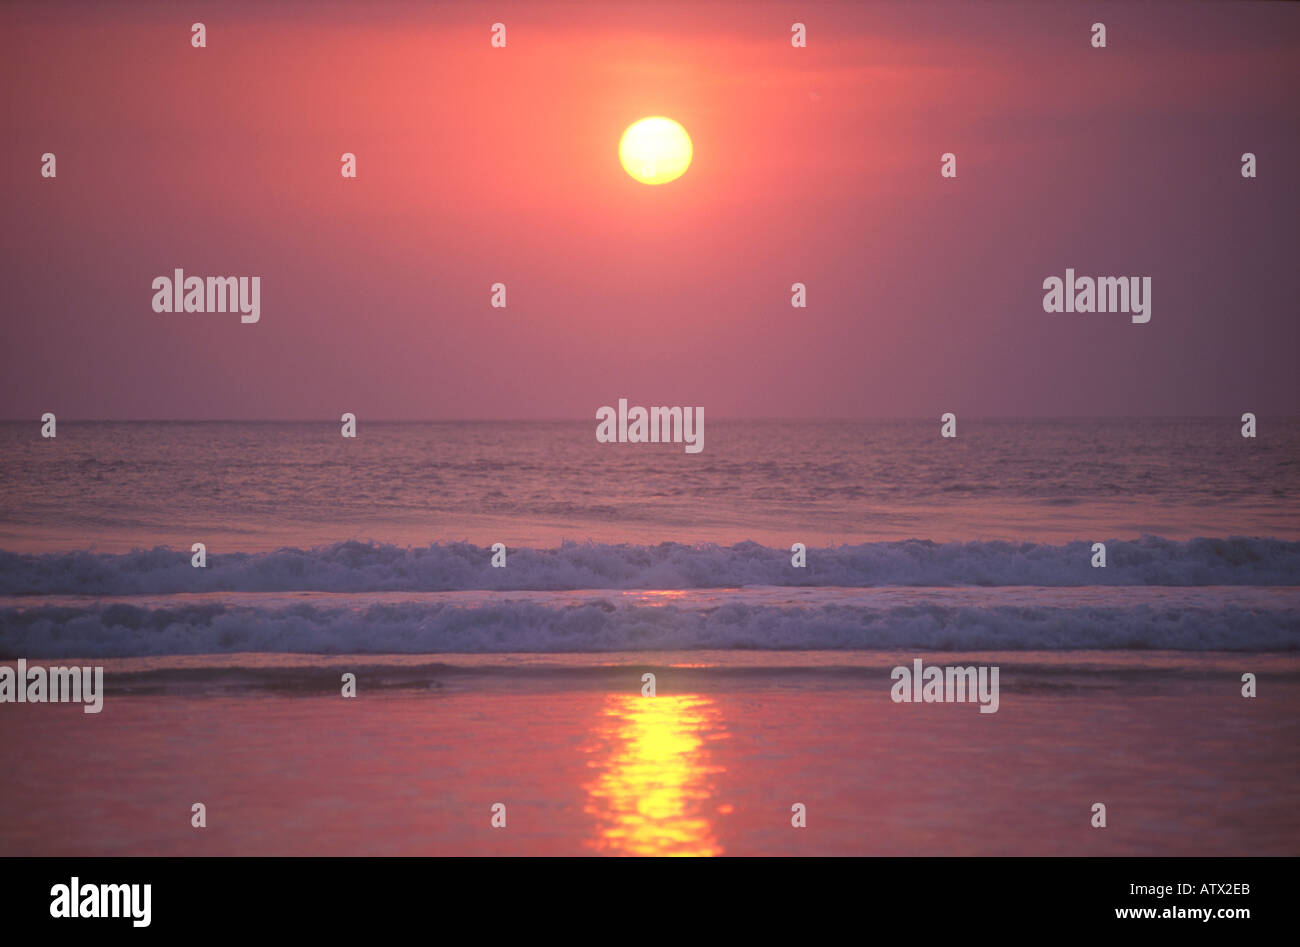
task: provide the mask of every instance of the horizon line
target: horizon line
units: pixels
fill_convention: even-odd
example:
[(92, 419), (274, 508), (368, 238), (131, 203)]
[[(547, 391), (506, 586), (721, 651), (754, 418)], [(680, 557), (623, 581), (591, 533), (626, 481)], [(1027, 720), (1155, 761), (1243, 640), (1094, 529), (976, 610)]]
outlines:
[[(272, 424), (339, 424), (339, 419), (315, 417), (283, 418), (96, 418), (75, 417), (59, 419), (59, 423), (175, 424), (180, 423), (202, 424), (257, 423)], [(1207, 420), (1240, 419), (1240, 415), (1197, 414), (1175, 415), (1170, 414), (1096, 415), (973, 415), (966, 415), (967, 420), (990, 421), (1111, 420)], [(795, 416), (749, 415), (715, 415), (712, 420), (733, 421), (791, 422), (804, 421), (938, 421), (941, 417), (928, 415), (799, 415)], [(518, 418), (496, 417), (460, 418), (366, 418), (365, 423), (398, 424), (471, 423), (589, 423), (597, 420), (593, 417), (540, 417)], [(42, 424), (40, 416), (16, 418), (0, 418), (0, 424)], [(1284, 419), (1300, 419), (1300, 414), (1277, 414), (1270, 417)]]

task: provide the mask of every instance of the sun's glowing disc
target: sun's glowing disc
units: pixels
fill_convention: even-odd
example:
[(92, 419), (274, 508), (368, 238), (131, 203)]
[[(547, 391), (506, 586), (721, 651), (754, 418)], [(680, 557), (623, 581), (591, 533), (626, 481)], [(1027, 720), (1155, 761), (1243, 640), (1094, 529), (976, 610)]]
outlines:
[(693, 153), (691, 139), (682, 125), (666, 117), (650, 117), (635, 122), (625, 130), (619, 144), (619, 157), (624, 168), (633, 179), (649, 185), (660, 185), (679, 178), (691, 164)]

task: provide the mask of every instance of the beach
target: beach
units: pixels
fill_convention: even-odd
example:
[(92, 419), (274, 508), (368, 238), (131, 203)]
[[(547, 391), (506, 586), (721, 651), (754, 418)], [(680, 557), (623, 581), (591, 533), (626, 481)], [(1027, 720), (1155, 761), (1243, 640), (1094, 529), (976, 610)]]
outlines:
[[(377, 424), (346, 446), (328, 426), (290, 423), (66, 424), (53, 444), (0, 425), (6, 501), (0, 515), (0, 667), (103, 668), (102, 708), (89, 714), (77, 703), (7, 703), (1, 708), (0, 853), (28, 855), (648, 855), (1294, 855), (1300, 852), (1296, 786), (1300, 699), (1300, 423), (1281, 421), (1277, 440), (1252, 446), (1219, 420), (1104, 420), (971, 422), (969, 441), (944, 445), (925, 421), (713, 423), (708, 454), (602, 452), (575, 423)], [(964, 670), (999, 689), (990, 701), (951, 689)], [(923, 697), (922, 666), (949, 675), (935, 702)], [(900, 668), (917, 681), (895, 688)]]
[[(1300, 732), (1300, 663), (1294, 655), (1148, 652), (950, 653), (927, 659), (1002, 666), (1001, 707), (985, 715), (973, 704), (903, 705), (889, 700), (889, 667), (911, 659), (900, 652), (746, 652), (541, 655), (273, 659), (258, 655), (164, 659), (109, 661), (106, 710), (92, 719), (73, 706), (8, 707), (0, 722), (8, 760), (0, 803), (24, 817), (0, 819), (0, 849), (9, 855), (97, 855), (1295, 855), (1300, 834), (1294, 754)], [(1244, 668), (1259, 674), (1260, 697), (1243, 701), (1236, 680)], [(358, 675), (358, 697), (341, 698), (337, 681), (346, 668)], [(190, 827), (191, 803), (206, 804), (207, 828)], [(1089, 826), (1094, 802), (1107, 805), (1107, 828)], [(642, 673), (656, 674), (657, 696), (642, 697)], [(806, 805), (806, 829), (791, 827), (793, 804)], [(506, 805), (506, 827), (491, 827), (492, 805)]]

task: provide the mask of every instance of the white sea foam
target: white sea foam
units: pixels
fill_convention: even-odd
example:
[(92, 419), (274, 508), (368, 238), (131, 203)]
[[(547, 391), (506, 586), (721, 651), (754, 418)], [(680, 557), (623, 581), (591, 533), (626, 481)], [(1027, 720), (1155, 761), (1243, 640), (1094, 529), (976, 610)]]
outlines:
[(1258, 538), (1196, 539), (1184, 542), (1145, 536), (1137, 541), (1108, 541), (1108, 568), (1090, 568), (1090, 543), (1049, 544), (993, 542), (941, 543), (922, 541), (883, 542), (809, 550), (806, 569), (791, 568), (789, 551), (747, 542), (730, 546), (667, 544), (652, 545), (566, 543), (554, 548), (510, 550), (507, 569), (490, 569), (491, 549), (462, 542), (414, 548), (349, 541), (308, 550), (290, 549), (261, 553), (209, 554), (207, 569), (191, 568), (189, 551), (158, 548), (121, 554), (82, 552), (39, 554), (0, 553), (0, 595), (130, 595), (186, 592), (311, 590), (349, 592), (393, 590), (642, 588), (673, 589), (750, 586), (869, 586), (1300, 585), (1300, 542)]
[(686, 594), (660, 603), (652, 593), (587, 592), (429, 593), (406, 599), (392, 592), (355, 595), (312, 594), (295, 603), (286, 595), (235, 594), (232, 601), (184, 595), (128, 602), (44, 602), (0, 607), (0, 656), (109, 658), (172, 654), (269, 653), (364, 654), (656, 651), (713, 649), (816, 650), (938, 649), (943, 650), (998, 650), (1137, 649), (1285, 651), (1300, 650), (1300, 588), (1086, 589), (1003, 588), (850, 590), (757, 588)]

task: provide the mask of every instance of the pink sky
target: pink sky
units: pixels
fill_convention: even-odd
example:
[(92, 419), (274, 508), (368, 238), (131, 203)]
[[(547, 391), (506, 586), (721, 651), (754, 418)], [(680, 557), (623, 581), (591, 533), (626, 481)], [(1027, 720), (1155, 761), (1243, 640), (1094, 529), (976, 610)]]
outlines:
[[(5, 5), (1, 10), (4, 338), (0, 354), (0, 418), (305, 418), (584, 418), (614, 402), (703, 405), (711, 416), (814, 416), (1300, 414), (1294, 275), (1300, 202), (1300, 4), (553, 4), (265, 3)], [(1081, 275), (1151, 275), (1152, 321), (1139, 327), (1122, 314), (1044, 314), (1041, 282), (1070, 266)], [(261, 276), (262, 321), (248, 326), (229, 314), (154, 314), (150, 281), (182, 266), (188, 275)], [(678, 119), (694, 138), (695, 162), (682, 179), (656, 189), (632, 182), (617, 162), (618, 136), (631, 121), (656, 113)], [(809, 309), (790, 308), (791, 282), (808, 284)], [(1258, 154), (1259, 178), (1240, 178), (1241, 152)], [(489, 307), (490, 285), (508, 284), (508, 309)], [(808, 24), (809, 48), (789, 46), (792, 22)], [(957, 154), (958, 179), (940, 179), (939, 156)], [(342, 152), (358, 155), (358, 179), (339, 176)], [(1089, 25), (1107, 23), (1108, 48), (1090, 47)], [(206, 22), (208, 48), (190, 47), (191, 22)], [(507, 24), (507, 49), (489, 47), (489, 26)], [(58, 178), (40, 177), (40, 155), (57, 154)]]

